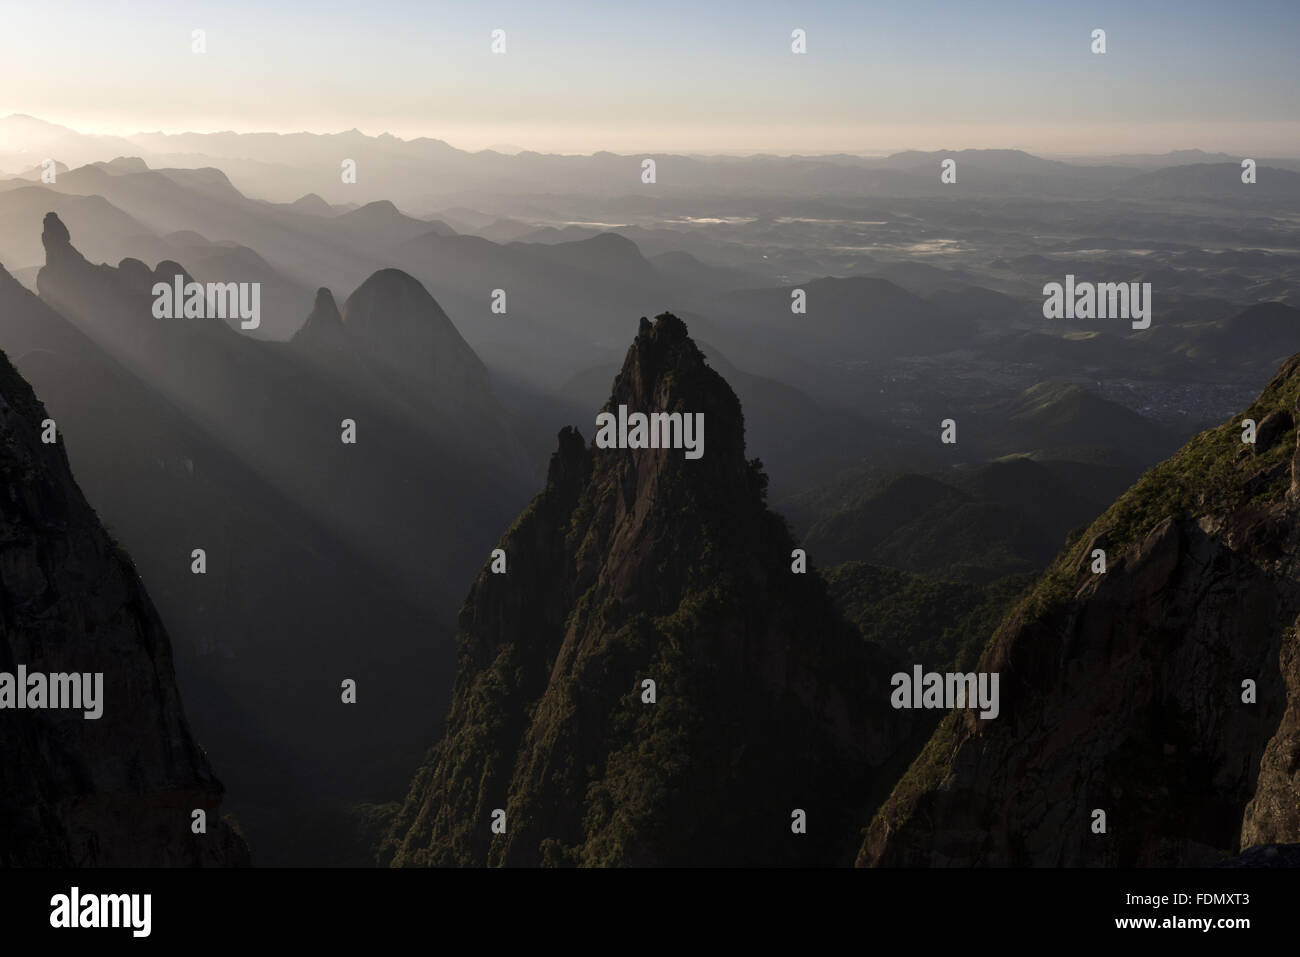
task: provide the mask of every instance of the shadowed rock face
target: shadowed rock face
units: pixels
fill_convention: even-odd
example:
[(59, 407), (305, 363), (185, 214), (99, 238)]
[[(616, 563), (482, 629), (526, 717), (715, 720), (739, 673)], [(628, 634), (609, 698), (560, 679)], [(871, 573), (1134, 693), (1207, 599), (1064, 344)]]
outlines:
[[(653, 325), (644, 319), (613, 388), (607, 410), (704, 412), (706, 444), (703, 458), (688, 461), (681, 449), (604, 449), (586, 446), (576, 430), (561, 431), (545, 488), (499, 542), (509, 561), (506, 574), (480, 573), (460, 614), (460, 668), (446, 734), (418, 775), (381, 855), (397, 865), (629, 865), (850, 863), (875, 769), (895, 751), (906, 720), (888, 707), (889, 667), (834, 612), (817, 575), (791, 573), (792, 541), (783, 521), (764, 507), (765, 478), (756, 462), (745, 461), (742, 411), (731, 389), (706, 363), (679, 319), (663, 314)], [(791, 834), (793, 810), (807, 811), (808, 834)], [(493, 835), (490, 816), (497, 807), (506, 811), (506, 834)], [(656, 682), (657, 703), (642, 700), (646, 679)]]
[[(319, 293), (308, 329), (291, 343), (257, 341), (218, 319), (155, 319), (153, 284), (174, 282), (180, 266), (125, 260), (117, 267), (90, 265), (72, 244), (57, 215), (46, 218), (47, 263), (37, 276), (41, 299), (0, 281), (0, 341), (59, 418), (81, 486), (133, 555), (171, 634), (189, 715), (205, 743), (221, 756), (229, 803), (263, 862), (301, 862), (321, 846), (305, 809), (310, 802), (400, 793), (429, 742), (431, 718), (446, 709), (454, 673), (454, 646), (429, 640), (431, 621), (451, 621), (486, 550), (535, 488), (523, 453), (483, 374), (478, 391), (465, 391), (451, 372), (437, 381), (427, 363), (419, 380), (394, 368), (388, 348), (481, 372), (483, 366), (452, 329), (438, 327), (438, 306), (409, 276), (379, 275), (363, 300), (373, 306), (356, 329), (346, 325), (329, 292)], [(345, 677), (357, 680), (363, 705), (351, 710), (312, 689), (337, 685)], [(194, 546), (208, 549), (208, 573), (192, 576), (188, 556)], [(356, 428), (357, 445), (343, 443), (345, 419)]]
[(365, 345), (370, 355), (392, 370), (450, 395), (484, 393), (488, 389), (486, 368), (465, 342), (440, 306), (417, 280), (397, 269), (382, 269), (372, 275), (347, 298), (342, 311), (342, 321), (348, 332)]
[(342, 319), (331, 291), (327, 288), (320, 288), (317, 292), (312, 310), (303, 326), (299, 329), (292, 339), (294, 343), (325, 352), (346, 352), (349, 348), (348, 336), (344, 328)]
[[(949, 715), (871, 824), (859, 856), (863, 865), (1087, 865), (1124, 866), (1213, 864), (1254, 845), (1290, 843), (1300, 834), (1300, 648), (1296, 638), (1300, 603), (1300, 460), (1294, 416), (1300, 389), (1300, 356), (1287, 362), (1252, 407), (1239, 418), (1202, 434), (1139, 481), (1050, 570), (1034, 594), (1005, 621), (985, 652), (978, 669), (1001, 673), (1002, 715), (988, 722), (960, 712)], [(1254, 446), (1242, 443), (1241, 418), (1267, 424)], [(1093, 575), (1090, 556), (1097, 547), (1107, 550), (1108, 571)], [(1093, 833), (1093, 813), (1106, 812), (1106, 834)], [(1242, 701), (1245, 680), (1255, 683), (1255, 704)]]
[[(44, 408), (4, 356), (0, 356), (0, 469), (5, 491), (0, 500), (0, 671), (14, 674), (24, 664), (28, 673), (103, 672), (102, 718), (86, 720), (83, 710), (0, 710), (0, 864), (7, 866), (179, 866), (247, 864), (249, 855), (241, 839), (220, 816), (221, 786), (187, 726), (176, 685), (169, 639), (129, 558), (114, 544), (72, 479), (62, 444), (41, 443)], [(191, 815), (196, 808), (207, 813), (207, 834), (192, 834)]]

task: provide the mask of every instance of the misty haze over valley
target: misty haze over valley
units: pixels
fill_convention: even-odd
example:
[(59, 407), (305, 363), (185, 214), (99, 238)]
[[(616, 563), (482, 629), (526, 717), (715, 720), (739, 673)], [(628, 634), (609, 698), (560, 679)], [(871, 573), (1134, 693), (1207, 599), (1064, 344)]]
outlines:
[[(307, 46), (334, 63), (350, 38), (324, 27), (259, 75), (216, 46), (209, 77), (168, 67), (176, 88), (146, 111), (129, 76), (81, 92), (52, 80), (27, 113), (0, 110), (0, 404), (0, 865), (27, 867), (1209, 867), (1300, 859), (1300, 140), (1265, 23), (1255, 100), (1230, 117), (1207, 91), (1254, 50), (1233, 33), (1202, 85), (1185, 64), (1156, 89), (1132, 77), (1169, 66), (1142, 30), (1071, 38), (1077, 61), (1032, 45), (1002, 76), (944, 20), (920, 73), (899, 73), (921, 43), (882, 11), (880, 46), (850, 49), (827, 26), (779, 31), (781, 62), (740, 57), (750, 25), (712, 62), (694, 34), (646, 88), (590, 79), (625, 54), (632, 74), (660, 52), (646, 40), (574, 54), (566, 35), (510, 29), (514, 60), (470, 74), (454, 30), (429, 45), (446, 141), (409, 69), (410, 37), (383, 41), (358, 20), (356, 71), (303, 70)], [(823, 39), (834, 51), (822, 76), (798, 58)], [(1042, 113), (1065, 90), (1079, 115)], [(465, 73), (463, 102), (437, 70)], [(224, 95), (178, 106), (200, 84)], [(1206, 63), (1200, 27), (1185, 42)]]

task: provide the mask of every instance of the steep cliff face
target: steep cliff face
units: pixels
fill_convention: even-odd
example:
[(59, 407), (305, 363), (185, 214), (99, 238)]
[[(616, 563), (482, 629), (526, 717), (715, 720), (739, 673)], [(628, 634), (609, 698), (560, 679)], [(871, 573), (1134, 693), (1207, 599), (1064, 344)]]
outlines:
[[(406, 377), (370, 353), (374, 342), (347, 328), (329, 292), (318, 293), (309, 329), (292, 342), (261, 342), (217, 319), (155, 319), (154, 283), (173, 283), (182, 267), (125, 260), (117, 267), (89, 265), (55, 215), (45, 218), (46, 265), (38, 275), (42, 299), (0, 283), (0, 343), (58, 418), (80, 486), (131, 553), (170, 632), (190, 719), (206, 746), (219, 756), (230, 807), (264, 863), (322, 861), (315, 803), (399, 793), (428, 745), (430, 723), (448, 703), (456, 664), (451, 640), (429, 641), (430, 621), (451, 621), (485, 552), (536, 487), (510, 466), (514, 439), (490, 392), (443, 393)], [(375, 335), (408, 333), (412, 349), (432, 342), (433, 303), (418, 316), (372, 314)], [(322, 691), (346, 679), (356, 680), (360, 693), (355, 708)], [(190, 557), (194, 548), (206, 549), (207, 573), (192, 575)], [(406, 303), (375, 282), (376, 302)], [(206, 278), (236, 281), (238, 273), (221, 273)], [(388, 274), (394, 287), (411, 280)]]
[[(890, 666), (836, 614), (816, 573), (791, 573), (792, 541), (783, 521), (764, 507), (765, 478), (756, 462), (745, 461), (742, 411), (730, 387), (707, 365), (679, 319), (663, 314), (652, 324), (643, 319), (606, 407), (607, 411), (704, 413), (704, 456), (689, 460), (682, 449), (589, 448), (575, 429), (561, 431), (545, 488), (499, 542), (508, 566), (502, 575), (485, 566), (460, 613), (460, 668), (445, 736), (418, 774), (380, 856), (397, 865), (641, 865), (850, 863), (875, 770), (892, 755), (907, 728), (888, 704)], [(794, 811), (807, 815), (807, 834), (794, 833)], [(504, 833), (493, 833), (493, 811), (504, 810)], [(648, 702), (646, 681), (654, 681), (655, 701)]]
[[(168, 637), (129, 559), (110, 538), (73, 480), (62, 445), (41, 442), (45, 409), (5, 357), (0, 354), (0, 474), (5, 492), (0, 497), (0, 673), (102, 673), (101, 717), (88, 720), (83, 709), (17, 709), (12, 695), (0, 711), (0, 864), (7, 866), (177, 866), (246, 864), (249, 856), (242, 840), (220, 816), (222, 788), (187, 726), (177, 689)], [(193, 810), (206, 812), (207, 834), (192, 833)]]
[[(1296, 842), (1300, 835), (1300, 457), (1296, 428), (1300, 367), (1299, 355), (1286, 363), (1252, 407), (1235, 419), (1198, 436), (1170, 459), (1150, 471), (1059, 557), (1033, 594), (1006, 619), (984, 653), (978, 669), (1001, 673), (1002, 716), (991, 722), (960, 711), (948, 716), (872, 822), (859, 856), (863, 865), (1201, 865), (1219, 862), (1253, 845)], [(1249, 417), (1259, 425), (1255, 444), (1242, 443), (1242, 421)], [(1093, 555), (1098, 548), (1106, 552), (1107, 571), (1093, 573)], [(1096, 811), (1105, 811), (1105, 833), (1095, 832)]]

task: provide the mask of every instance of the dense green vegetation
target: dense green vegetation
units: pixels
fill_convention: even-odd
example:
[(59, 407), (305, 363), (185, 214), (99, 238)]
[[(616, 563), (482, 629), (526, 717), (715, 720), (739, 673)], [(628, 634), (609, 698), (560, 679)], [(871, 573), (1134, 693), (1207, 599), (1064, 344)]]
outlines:
[[(1274, 501), (1284, 495), (1291, 479), (1288, 466), (1295, 447), (1295, 412), (1300, 391), (1300, 357), (1289, 360), (1247, 410), (1216, 427), (1200, 433), (1170, 457), (1149, 470), (1056, 559), (1032, 594), (1026, 598), (1025, 611), (1037, 618), (1070, 598), (1085, 566), (1085, 558), (1094, 542), (1103, 535), (1109, 564), (1119, 559), (1164, 519), (1192, 513), (1224, 513), (1248, 504)], [(1267, 445), (1250, 445), (1242, 442), (1242, 421), (1249, 418), (1261, 425), (1273, 414), (1279, 428)]]
[[(696, 463), (677, 455), (596, 449), (564, 431), (544, 489), (499, 544), (511, 556), (508, 575), (480, 574), (460, 615), (460, 670), (445, 735), (417, 776), (384, 846), (382, 859), (401, 865), (819, 865), (852, 863), (855, 831), (885, 785), (872, 772), (895, 753), (906, 719), (887, 704), (892, 659), (844, 620), (817, 573), (792, 574), (793, 539), (784, 521), (765, 507), (766, 477), (759, 462), (744, 458), (743, 420), (735, 394), (704, 362), (678, 319), (645, 323), (617, 381), (610, 405), (671, 408), (685, 399), (708, 415), (710, 454)], [(816, 822), (804, 835), (791, 831), (792, 808)], [(491, 831), (488, 820), (496, 809), (505, 811), (506, 830)], [(654, 701), (643, 699), (646, 678), (657, 686)]]
[(854, 472), (802, 501), (821, 510), (804, 537), (810, 554), (823, 567), (860, 560), (940, 579), (986, 584), (1008, 576), (1037, 572), (1056, 556), (1069, 531), (1096, 517), (1112, 497), (1103, 494), (1112, 472), (1070, 462), (1038, 461), (1026, 456), (1012, 456), (972, 469), (952, 470), (932, 475), (907, 473), (886, 477), (867, 472)]
[[(1287, 362), (1249, 408), (1218, 426), (1200, 433), (1169, 458), (1149, 470), (1084, 531), (1071, 535), (1068, 543), (1035, 586), (1005, 616), (1006, 625), (1044, 619), (1070, 602), (1088, 571), (1090, 548), (1104, 547), (1111, 568), (1167, 518), (1198, 516), (1212, 519), (1224, 517), (1244, 507), (1269, 505), (1285, 497), (1291, 482), (1291, 460), (1296, 448), (1296, 413), (1300, 390), (1300, 355)], [(877, 818), (909, 803), (913, 796), (936, 788), (946, 772), (954, 738), (954, 718), (950, 713), (898, 783), (888, 801), (876, 813)], [(1256, 445), (1242, 443), (1242, 421), (1247, 418), (1270, 426), (1259, 430)], [(852, 596), (852, 589), (843, 583), (836, 587), (833, 580), (832, 591)], [(871, 590), (858, 605), (870, 610)], [(878, 614), (887, 614), (894, 609), (884, 600)]]
[(1035, 574), (1011, 575), (986, 585), (938, 579), (859, 562), (850, 562), (823, 571), (832, 598), (867, 641), (879, 645), (904, 662), (919, 663), (937, 671), (973, 669), (978, 656), (1009, 606), (1035, 582)]

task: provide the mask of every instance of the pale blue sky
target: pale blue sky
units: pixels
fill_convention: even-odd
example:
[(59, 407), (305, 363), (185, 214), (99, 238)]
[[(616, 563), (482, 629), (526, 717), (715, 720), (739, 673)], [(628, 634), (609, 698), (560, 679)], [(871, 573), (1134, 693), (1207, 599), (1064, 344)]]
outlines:
[[(469, 149), (502, 142), (555, 151), (729, 150), (874, 152), (902, 148), (1020, 147), (1041, 152), (1124, 152), (1192, 147), (1300, 154), (1300, 1), (1085, 2), (705, 2), (337, 2), (138, 2), (105, 4), (74, 0), (57, 5), (6, 2), (0, 8), (0, 116), (19, 111), (90, 132), (341, 129), (435, 136)], [(1093, 28), (1107, 30), (1108, 53), (1100, 57), (1088, 51)], [(808, 54), (790, 53), (790, 32), (807, 30)], [(191, 30), (207, 30), (207, 54), (191, 53)], [(506, 30), (507, 54), (490, 53), (490, 32)]]

